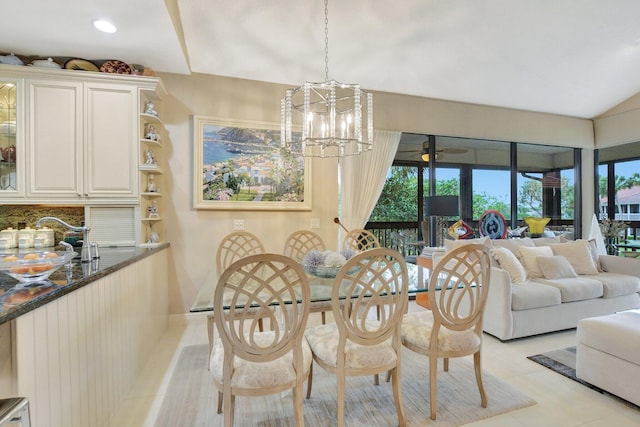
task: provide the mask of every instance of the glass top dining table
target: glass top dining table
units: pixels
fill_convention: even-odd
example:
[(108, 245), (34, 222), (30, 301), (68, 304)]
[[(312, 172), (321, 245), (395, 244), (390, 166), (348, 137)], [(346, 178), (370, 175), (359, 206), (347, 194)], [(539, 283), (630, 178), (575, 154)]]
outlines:
[[(191, 307), (189, 312), (198, 312), (213, 311), (213, 297), (218, 278), (216, 273), (213, 269), (205, 278)], [(309, 280), (311, 291), (311, 303), (324, 302), (331, 301), (332, 290), (335, 283), (334, 277), (323, 277), (307, 274)], [(429, 269), (418, 266), (414, 264), (407, 263), (409, 283), (409, 296), (428, 291)]]

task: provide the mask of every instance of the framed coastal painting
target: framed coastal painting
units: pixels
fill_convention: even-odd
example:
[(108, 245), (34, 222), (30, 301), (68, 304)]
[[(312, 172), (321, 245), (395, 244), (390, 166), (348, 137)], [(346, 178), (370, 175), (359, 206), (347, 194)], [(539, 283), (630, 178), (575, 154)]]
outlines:
[(279, 124), (264, 122), (253, 122), (201, 116), (193, 116), (194, 151), (194, 182), (193, 197), (195, 209), (252, 210), (311, 210), (311, 181), (310, 161), (301, 156), (293, 154), (281, 147)]

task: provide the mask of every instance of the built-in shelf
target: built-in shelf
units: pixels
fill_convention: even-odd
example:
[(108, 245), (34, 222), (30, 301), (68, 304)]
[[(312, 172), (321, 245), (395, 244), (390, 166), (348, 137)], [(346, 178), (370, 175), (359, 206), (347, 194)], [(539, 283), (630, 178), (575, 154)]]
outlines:
[[(159, 116), (161, 105), (160, 95), (154, 91), (141, 91), (139, 120), (140, 125), (139, 155), (141, 164), (139, 164), (140, 186), (140, 220), (141, 227), (139, 247), (155, 248), (166, 240), (163, 215), (164, 207), (162, 190), (165, 184), (163, 176), (165, 132), (163, 123)], [(147, 102), (152, 102), (154, 115), (147, 113)], [(151, 181), (159, 191), (149, 191)]]

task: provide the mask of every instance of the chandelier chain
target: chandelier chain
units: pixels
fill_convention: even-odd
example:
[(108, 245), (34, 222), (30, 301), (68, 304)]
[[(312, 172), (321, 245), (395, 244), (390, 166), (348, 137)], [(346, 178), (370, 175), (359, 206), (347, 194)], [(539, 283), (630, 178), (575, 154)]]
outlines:
[(325, 16), (324, 25), (325, 23), (325, 81), (329, 81), (328, 72), (328, 55), (329, 51), (328, 28), (328, 0), (325, 0), (324, 4), (325, 4), (324, 12)]

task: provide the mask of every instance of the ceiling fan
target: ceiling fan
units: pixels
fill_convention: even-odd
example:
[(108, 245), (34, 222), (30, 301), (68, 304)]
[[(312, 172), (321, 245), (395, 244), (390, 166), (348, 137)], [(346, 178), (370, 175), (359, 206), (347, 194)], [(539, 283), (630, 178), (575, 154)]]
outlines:
[[(420, 153), (421, 159), (426, 162), (430, 161), (429, 160), (429, 141), (424, 141), (422, 144), (422, 149), (404, 150), (399, 150), (398, 153)], [(469, 151), (467, 150), (469, 149), (461, 148), (448, 147), (446, 148), (436, 149), (436, 160), (441, 159), (444, 154), (463, 154)]]

